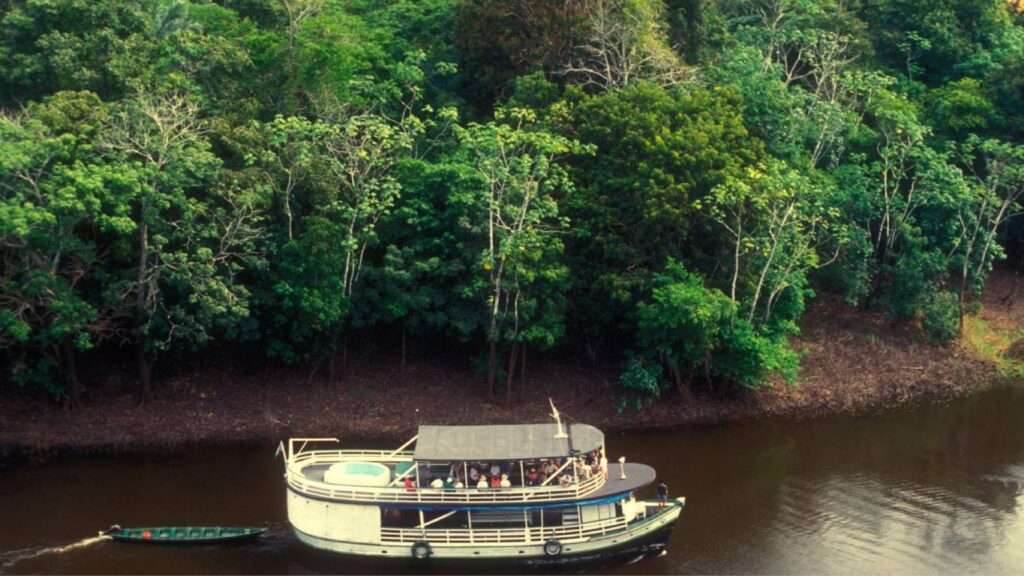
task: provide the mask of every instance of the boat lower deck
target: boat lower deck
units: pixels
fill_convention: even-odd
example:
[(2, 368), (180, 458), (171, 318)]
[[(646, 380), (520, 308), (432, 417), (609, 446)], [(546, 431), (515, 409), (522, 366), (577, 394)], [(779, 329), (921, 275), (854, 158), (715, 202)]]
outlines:
[[(616, 525), (608, 524), (601, 528), (581, 534), (551, 530), (504, 530), (500, 531), (474, 530), (472, 538), (453, 537), (457, 531), (445, 530), (429, 530), (399, 535), (395, 533), (376, 544), (352, 542), (315, 536), (295, 528), (296, 535), (304, 542), (316, 548), (338, 553), (365, 556), (443, 560), (518, 560), (530, 564), (555, 564), (592, 559), (607, 559), (619, 554), (642, 554), (657, 553), (663, 550), (683, 506), (682, 502), (673, 502), (661, 510), (652, 502), (653, 515), (627, 524)], [(489, 538), (488, 533), (503, 534), (502, 538)], [(556, 548), (554, 554), (549, 546)]]

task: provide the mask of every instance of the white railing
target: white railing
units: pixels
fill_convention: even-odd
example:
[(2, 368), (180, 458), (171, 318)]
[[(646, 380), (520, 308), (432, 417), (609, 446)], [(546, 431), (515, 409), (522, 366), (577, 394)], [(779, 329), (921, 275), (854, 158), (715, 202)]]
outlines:
[(428, 529), (406, 528), (381, 528), (381, 544), (409, 544), (424, 540), (436, 546), (476, 544), (540, 544), (551, 538), (559, 539), (563, 544), (587, 540), (591, 538), (625, 530), (629, 525), (623, 516), (611, 519), (568, 526), (548, 527), (534, 527), (515, 529)]
[(478, 489), (474, 487), (458, 489), (409, 488), (403, 486), (389, 487), (361, 487), (332, 484), (306, 477), (302, 469), (317, 465), (329, 465), (345, 461), (392, 463), (412, 462), (410, 453), (393, 454), (388, 452), (339, 450), (302, 452), (293, 456), (287, 466), (287, 482), (295, 490), (301, 493), (323, 498), (339, 500), (390, 503), (502, 503), (562, 501), (582, 498), (601, 488), (605, 483), (604, 474), (597, 474), (586, 480), (566, 487), (560, 486), (497, 488)]

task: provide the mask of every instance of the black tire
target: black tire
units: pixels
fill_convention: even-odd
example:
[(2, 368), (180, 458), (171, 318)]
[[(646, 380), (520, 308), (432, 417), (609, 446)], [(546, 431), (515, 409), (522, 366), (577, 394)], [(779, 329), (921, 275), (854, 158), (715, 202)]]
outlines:
[(556, 539), (550, 539), (544, 543), (543, 549), (546, 556), (553, 557), (559, 556), (562, 552), (562, 544)]
[(427, 560), (432, 554), (432, 550), (429, 543), (425, 541), (418, 541), (412, 545), (411, 551), (413, 558), (417, 560)]

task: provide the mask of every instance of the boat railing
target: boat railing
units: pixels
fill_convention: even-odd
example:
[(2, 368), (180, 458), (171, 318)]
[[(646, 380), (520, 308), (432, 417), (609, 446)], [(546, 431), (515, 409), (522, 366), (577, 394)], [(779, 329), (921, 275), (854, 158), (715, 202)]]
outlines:
[(316, 497), (336, 500), (387, 503), (464, 503), (468, 504), (565, 501), (582, 498), (600, 489), (606, 480), (603, 474), (595, 474), (591, 477), (569, 486), (554, 485), (539, 487), (488, 488), (480, 489), (473, 487), (454, 489), (391, 487), (370, 487), (333, 484), (310, 478), (303, 473), (303, 469), (311, 466), (328, 465), (350, 460), (385, 463), (410, 461), (408, 455), (393, 455), (387, 452), (346, 451), (337, 450), (298, 453), (290, 460), (287, 470), (287, 482), (295, 491)]
[(624, 516), (610, 519), (573, 525), (552, 527), (543, 527), (484, 529), (449, 529), (381, 528), (381, 544), (410, 544), (424, 540), (435, 546), (478, 544), (541, 544), (552, 538), (560, 540), (563, 544), (582, 541), (624, 530), (629, 526)]
[(315, 450), (317, 451), (300, 452), (294, 455), (289, 462), (289, 469), (294, 465), (301, 467), (312, 465), (326, 465), (349, 461), (388, 463), (411, 462), (413, 453), (409, 451), (403, 452), (355, 450)]

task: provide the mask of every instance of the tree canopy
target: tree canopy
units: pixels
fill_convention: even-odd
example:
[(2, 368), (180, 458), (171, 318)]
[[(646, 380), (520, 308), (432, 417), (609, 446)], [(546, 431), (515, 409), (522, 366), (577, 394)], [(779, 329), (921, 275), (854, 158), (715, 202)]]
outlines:
[(455, 344), (480, 368), (481, 391), (511, 400), (529, 351), (582, 358), (620, 368), (623, 407), (708, 390), (733, 394), (798, 377), (799, 354), (788, 343), (814, 294), (831, 291), (941, 343), (956, 337), (996, 261), (1021, 258), (1019, 214), (1024, 186), (1024, 20), (1020, 2), (999, 0), (218, 0), (11, 0), (0, 8), (0, 343), (4, 383), (77, 406), (90, 383), (80, 380), (75, 364), (105, 351), (130, 351), (137, 366), (141, 403), (158, 393), (153, 367), (203, 349), (302, 366), (333, 383), (344, 370), (351, 340), (400, 334), (403, 367), (407, 338)]

